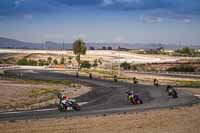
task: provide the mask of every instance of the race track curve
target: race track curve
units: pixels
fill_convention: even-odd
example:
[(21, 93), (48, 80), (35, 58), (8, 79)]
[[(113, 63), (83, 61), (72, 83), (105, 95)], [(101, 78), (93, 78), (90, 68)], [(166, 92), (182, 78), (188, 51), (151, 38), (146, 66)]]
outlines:
[[(87, 77), (81, 77), (77, 78), (73, 75), (70, 75), (43, 70), (25, 70), (19, 69), (17, 70), (10, 70), (6, 71), (6, 76), (16, 76), (20, 74), (18, 73), (23, 73), (23, 76), (20, 78), (29, 79), (35, 79), (48, 80), (52, 79), (63, 80), (72, 80), (70, 81), (86, 84), (92, 87), (92, 91), (88, 92), (88, 93), (76, 98), (80, 102), (89, 102), (81, 107), (81, 111), (77, 111), (61, 112), (55, 109), (56, 105), (53, 107), (47, 107), (46, 109), (38, 110), (33, 110), (17, 112), (4, 112), (0, 113), (0, 121), (12, 121), (17, 120), (38, 119), (44, 118), (65, 117), (79, 116), (92, 115), (102, 115), (110, 113), (122, 113), (132, 111), (143, 111), (151, 109), (172, 108), (178, 106), (182, 106), (191, 105), (199, 102), (200, 100), (196, 97), (189, 93), (178, 90), (179, 99), (173, 99), (166, 94), (165, 90), (165, 86), (156, 87), (152, 85), (134, 85), (130, 83), (119, 82), (115, 83), (115, 82), (109, 80), (97, 79), (90, 79)], [(144, 104), (140, 105), (131, 105), (128, 101), (127, 103), (126, 93), (125, 93), (127, 89), (132, 89), (142, 97)]]

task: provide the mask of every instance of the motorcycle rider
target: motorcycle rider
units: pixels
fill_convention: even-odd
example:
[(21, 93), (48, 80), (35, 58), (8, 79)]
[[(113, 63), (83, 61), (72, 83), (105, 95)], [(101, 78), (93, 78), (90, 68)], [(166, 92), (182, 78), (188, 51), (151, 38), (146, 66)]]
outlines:
[(136, 77), (133, 77), (133, 83), (136, 84), (138, 83), (138, 81)]
[(155, 78), (153, 82), (154, 85), (157, 86), (159, 85), (158, 79)]
[(89, 78), (92, 79), (93, 79), (92, 73), (89, 73)]
[(126, 97), (128, 97), (128, 101), (132, 101), (130, 100), (134, 99), (135, 94), (133, 90), (131, 91), (129, 90), (126, 92), (128, 96)]
[(63, 104), (66, 109), (70, 103), (71, 105), (70, 100), (70, 98), (65, 95), (61, 94), (58, 94), (58, 98), (60, 99), (60, 103), (62, 103)]
[(172, 90), (172, 86), (171, 85), (167, 85), (166, 89), (167, 93), (171, 88)]
[(168, 93), (168, 95), (174, 97), (172, 98), (177, 98), (178, 96), (178, 95), (175, 89), (170, 85), (168, 85), (166, 89), (166, 90)]
[(79, 111), (80, 110), (80, 106), (77, 104), (75, 99), (70, 99), (72, 98), (68, 97), (67, 96), (60, 93), (58, 93), (57, 97), (58, 97), (60, 101), (58, 107), (59, 110), (62, 111), (71, 110), (75, 110)]
[(118, 82), (118, 80), (117, 75), (113, 75), (115, 76), (112, 78), (114, 78), (114, 82)]
[(140, 95), (137, 95), (133, 90), (131, 91), (129, 90), (127, 91), (126, 92), (128, 96), (126, 97), (128, 97), (128, 101), (134, 104), (138, 104), (138, 100), (139, 101), (141, 105), (143, 103), (139, 96)]

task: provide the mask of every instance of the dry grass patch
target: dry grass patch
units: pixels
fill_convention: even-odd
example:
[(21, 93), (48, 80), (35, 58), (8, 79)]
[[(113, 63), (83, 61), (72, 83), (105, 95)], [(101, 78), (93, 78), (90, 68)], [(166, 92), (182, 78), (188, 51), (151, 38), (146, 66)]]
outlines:
[(39, 89), (34, 89), (29, 92), (28, 96), (31, 98), (35, 97), (35, 98), (45, 95), (52, 94), (56, 94), (60, 92), (60, 90), (56, 88), (41, 88)]
[(106, 133), (164, 133), (200, 133), (200, 126), (199, 128), (200, 121), (200, 105), (196, 105), (191, 107), (181, 107), (174, 109), (167, 109), (157, 110), (146, 112), (142, 112), (138, 113), (136, 112), (125, 114), (118, 115), (100, 116), (97, 117), (93, 116), (85, 117), (63, 118), (55, 119), (31, 120), (25, 121), (7, 122), (0, 122), (0, 132), (5, 133), (13, 133), (11, 132), (20, 133), (24, 133), (28, 132), (37, 133)]
[(48, 106), (55, 106), (55, 105), (58, 101), (57, 97), (57, 93), (60, 92), (72, 98), (79, 96), (86, 93), (91, 90), (91, 88), (84, 85), (76, 84), (66, 80), (67, 81), (50, 80), (52, 81), (45, 81), (37, 80), (39, 81), (33, 80), (0, 80), (0, 94), (1, 92), (0, 99), (0, 111), (11, 111), (20, 110), (35, 109)]

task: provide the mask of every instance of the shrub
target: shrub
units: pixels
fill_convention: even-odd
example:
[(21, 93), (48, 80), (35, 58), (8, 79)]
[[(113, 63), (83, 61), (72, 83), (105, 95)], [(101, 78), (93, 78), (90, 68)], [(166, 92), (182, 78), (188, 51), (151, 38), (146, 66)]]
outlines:
[(188, 47), (184, 47), (186, 48), (179, 49), (175, 52), (177, 53), (185, 56), (199, 56), (199, 54), (196, 50), (195, 52), (195, 49), (192, 49)]
[(37, 61), (33, 60), (29, 59), (31, 60), (28, 60), (28, 65), (35, 66), (37, 66), (38, 62), (37, 64)]
[(102, 58), (100, 58), (99, 57), (98, 62), (101, 66), (103, 62), (102, 63)]
[(125, 70), (130, 70), (131, 66), (129, 63), (125, 62), (124, 62), (120, 64), (120, 67), (124, 69)]
[(106, 47), (104, 46), (103, 45), (102, 50), (106, 50)]
[(48, 57), (47, 60), (48, 64), (51, 64), (52, 60), (52, 57)]
[(195, 72), (195, 68), (191, 65), (187, 64), (183, 64), (173, 67), (167, 69), (167, 71), (171, 71), (180, 72)]
[(0, 60), (0, 64), (4, 64), (3, 60)]
[(69, 56), (68, 59), (68, 63), (72, 63), (72, 61), (73, 57), (71, 56)]
[(110, 46), (106, 49), (108, 50), (112, 50), (112, 47)]
[(95, 48), (91, 46), (90, 45), (89, 50), (95, 50)]
[(29, 63), (27, 59), (26, 58), (22, 58), (24, 59), (21, 59), (17, 61), (17, 65), (28, 65)]
[(65, 62), (65, 58), (63, 56), (60, 61), (60, 64), (64, 64)]
[(43, 66), (49, 63), (45, 60), (40, 59), (38, 64), (39, 66)]
[(91, 63), (90, 65), (89, 61), (82, 61), (81, 66), (79, 67), (84, 68), (90, 68), (91, 67)]
[(98, 59), (94, 60), (94, 62), (92, 66), (95, 67), (99, 66), (98, 65), (98, 60), (96, 60)]
[(29, 59), (31, 60), (29, 60), (25, 58), (21, 58), (23, 59), (18, 60), (17, 64), (20, 65), (26, 65), (37, 66), (38, 62), (37, 64), (37, 61)]
[(57, 59), (54, 59), (53, 62), (56, 66), (58, 63)]
[(131, 70), (137, 70), (137, 66), (136, 65), (132, 65), (131, 68)]

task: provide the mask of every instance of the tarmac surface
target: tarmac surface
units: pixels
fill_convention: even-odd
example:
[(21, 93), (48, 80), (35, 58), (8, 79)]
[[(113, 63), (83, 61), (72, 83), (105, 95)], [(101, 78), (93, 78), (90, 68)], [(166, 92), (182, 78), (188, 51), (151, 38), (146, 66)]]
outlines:
[[(18, 120), (39, 119), (44, 118), (67, 117), (77, 116), (100, 115), (106, 115), (110, 113), (124, 113), (132, 111), (143, 111), (153, 109), (169, 108), (173, 108), (179, 106), (186, 106), (194, 104), (199, 102), (200, 100), (196, 97), (189, 93), (178, 90), (178, 94), (179, 98), (175, 99), (168, 96), (165, 90), (166, 86), (160, 86), (156, 87), (152, 85), (145, 85), (139, 84), (135, 85), (130, 83), (120, 82), (115, 82), (110, 80), (96, 79), (91, 79), (87, 77), (80, 76), (77, 78), (76, 76), (44, 70), (36, 70), (18, 69), (16, 70), (8, 70), (4, 73), (8, 76), (12, 76), (24, 79), (29, 79), (52, 80), (70, 80), (74, 82), (79, 83), (85, 84), (91, 86), (93, 89), (88, 93), (76, 98), (78, 102), (83, 102), (88, 103), (81, 106), (81, 111), (74, 111), (60, 112), (56, 109), (56, 105), (53, 107), (47, 107), (42, 109), (16, 112), (4, 112), (0, 113), (0, 121), (13, 121)], [(127, 100), (126, 91), (132, 89), (143, 99), (144, 104), (139, 105), (134, 105), (130, 104)]]

